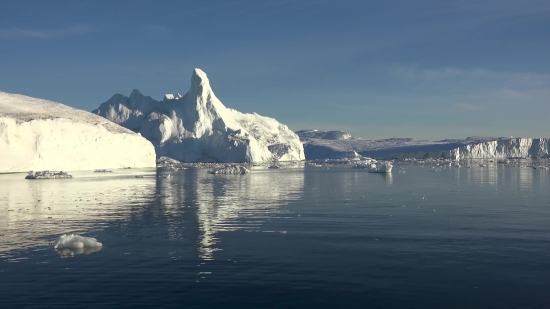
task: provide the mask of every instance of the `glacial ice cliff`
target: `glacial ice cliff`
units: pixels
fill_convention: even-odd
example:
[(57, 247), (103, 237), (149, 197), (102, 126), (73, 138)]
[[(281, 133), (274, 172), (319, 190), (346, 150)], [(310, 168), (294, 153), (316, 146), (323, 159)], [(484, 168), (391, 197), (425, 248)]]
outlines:
[(307, 159), (320, 159), (353, 158), (357, 155), (375, 158), (395, 158), (399, 159), (408, 158), (446, 158), (455, 160), (472, 159), (491, 159), (512, 158), (545, 157), (549, 156), (548, 138), (506, 138), (484, 137), (469, 137), (465, 139), (434, 141), (417, 140), (410, 138), (394, 138), (379, 140), (374, 140), (355, 138), (348, 134), (340, 131), (301, 130), (297, 132), (304, 144), (304, 148)]
[(89, 112), (72, 108), (63, 104), (16, 94), (0, 92), (0, 173), (36, 170), (90, 170), (102, 168), (143, 167), (155, 167), (155, 154), (153, 145), (144, 138), (133, 132)]
[(190, 90), (184, 96), (167, 94), (162, 101), (157, 101), (134, 90), (129, 97), (117, 94), (110, 99), (93, 112), (129, 129), (140, 133), (155, 145), (157, 157), (166, 156), (185, 162), (257, 162), (304, 160), (304, 150), (298, 136), (285, 125), (278, 122), (274, 119), (256, 114), (247, 114), (225, 107), (212, 90), (207, 76), (201, 69), (195, 69), (192, 75)]
[(518, 158), (550, 157), (549, 138), (501, 138), (496, 140), (474, 143), (465, 145), (448, 150), (423, 151), (397, 154), (392, 157), (397, 158), (446, 158), (455, 160), (476, 159), (495, 159)]

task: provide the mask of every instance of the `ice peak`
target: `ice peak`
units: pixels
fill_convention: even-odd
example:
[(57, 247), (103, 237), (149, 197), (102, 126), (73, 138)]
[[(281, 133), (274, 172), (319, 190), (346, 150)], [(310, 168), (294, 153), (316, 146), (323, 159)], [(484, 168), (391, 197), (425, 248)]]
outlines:
[(195, 68), (192, 75), (190, 93), (196, 95), (201, 95), (212, 91), (210, 85), (209, 80), (205, 72), (198, 68)]

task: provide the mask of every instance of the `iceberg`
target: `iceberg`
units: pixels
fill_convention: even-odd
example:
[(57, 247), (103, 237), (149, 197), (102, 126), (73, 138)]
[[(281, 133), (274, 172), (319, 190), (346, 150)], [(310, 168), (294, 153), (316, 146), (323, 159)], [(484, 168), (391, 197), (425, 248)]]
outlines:
[(162, 101), (157, 101), (148, 96), (142, 95), (136, 88), (129, 97), (117, 94), (92, 112), (122, 126), (139, 133), (153, 143), (158, 158), (165, 156), (184, 162), (265, 162), (305, 160), (303, 146), (298, 136), (285, 125), (272, 118), (261, 116), (255, 113), (246, 114), (227, 107), (217, 98), (212, 89), (206, 73), (199, 69), (194, 69), (191, 79), (191, 89), (184, 95), (166, 95)]
[(0, 92), (0, 173), (13, 172), (25, 172), (31, 170), (93, 170), (99, 168), (145, 167), (155, 167), (155, 154), (153, 145), (140, 135), (91, 113), (54, 102), (11, 93)]

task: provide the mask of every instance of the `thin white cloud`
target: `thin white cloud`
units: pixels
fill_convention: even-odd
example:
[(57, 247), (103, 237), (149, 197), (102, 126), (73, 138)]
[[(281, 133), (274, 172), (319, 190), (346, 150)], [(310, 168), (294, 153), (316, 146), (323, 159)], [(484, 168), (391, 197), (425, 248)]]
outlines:
[(481, 68), (468, 69), (464, 69), (452, 67), (436, 68), (423, 68), (416, 66), (393, 65), (389, 68), (389, 72), (394, 75), (419, 80), (425, 80), (429, 81), (438, 80), (463, 79), (472, 80), (481, 80), (479, 79), (507, 82), (511, 82), (535, 85), (546, 85), (550, 84), (550, 75), (525, 72), (503, 72), (493, 71)]
[[(525, 104), (538, 107), (539, 109), (545, 105), (550, 105), (550, 74), (545, 74), (526, 72), (506, 72), (483, 69), (464, 69), (452, 67), (440, 68), (423, 68), (416, 66), (405, 66), (395, 65), (389, 68), (390, 75), (396, 78), (400, 78), (425, 90), (425, 96), (446, 95), (449, 100), (456, 99), (458, 104), (466, 103), (477, 106)], [(465, 106), (458, 106), (466, 110)]]
[(5, 40), (10, 39), (52, 39), (61, 37), (87, 34), (96, 31), (100, 30), (100, 28), (96, 26), (83, 24), (77, 24), (65, 28), (51, 29), (26, 29), (16, 28), (0, 29), (0, 38)]

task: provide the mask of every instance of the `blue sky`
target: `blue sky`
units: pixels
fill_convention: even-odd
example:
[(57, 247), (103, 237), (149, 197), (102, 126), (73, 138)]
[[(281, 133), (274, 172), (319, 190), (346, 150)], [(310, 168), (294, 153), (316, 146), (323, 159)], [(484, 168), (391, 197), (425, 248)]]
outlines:
[(550, 0), (381, 1), (325, 0), (264, 1), (260, 0), (186, 1), (112, 1), (0, 0), (0, 90), (53, 100), (81, 109), (92, 110), (116, 93), (129, 95), (134, 87), (158, 100), (166, 93), (184, 93), (188, 90), (192, 68), (199, 67), (207, 73), (216, 94), (228, 107), (273, 117), (295, 129), (324, 129), (343, 130), (364, 138), (413, 137), (421, 139), (462, 138), (468, 136), (527, 136), (550, 137)]

